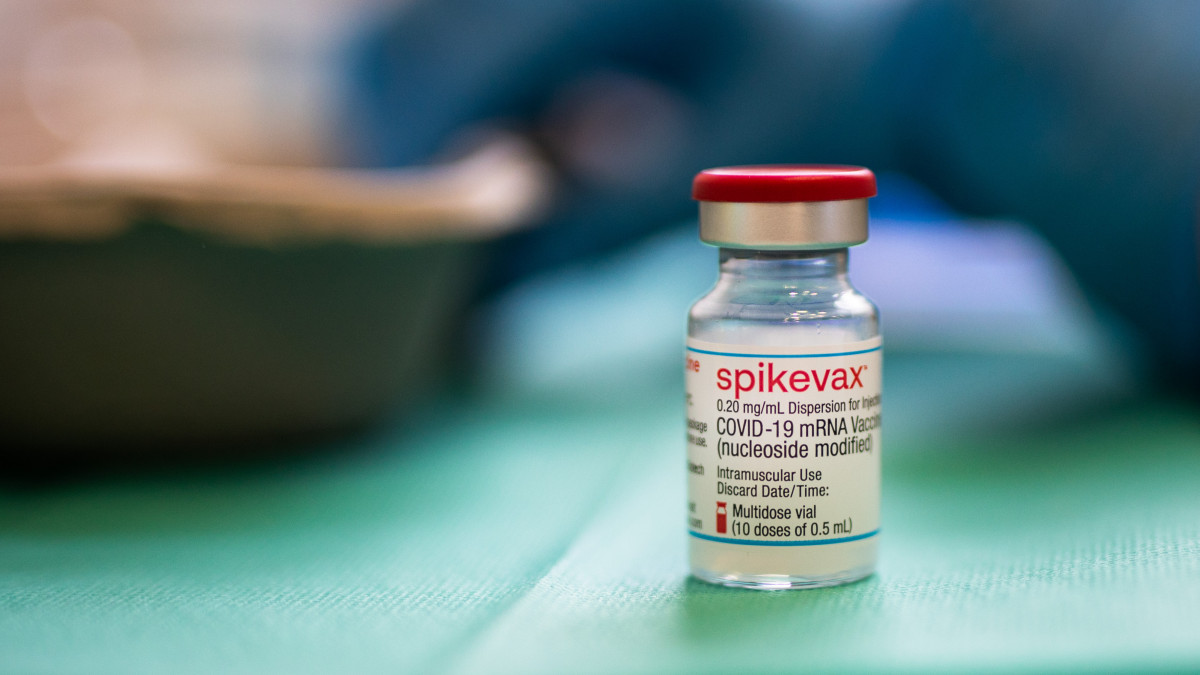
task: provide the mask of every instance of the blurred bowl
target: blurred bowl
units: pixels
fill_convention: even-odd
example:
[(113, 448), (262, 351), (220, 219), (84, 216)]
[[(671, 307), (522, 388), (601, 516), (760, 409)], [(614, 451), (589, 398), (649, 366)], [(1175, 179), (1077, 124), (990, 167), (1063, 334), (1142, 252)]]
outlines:
[(476, 264), (487, 242), (529, 221), (546, 196), (547, 175), (528, 148), (513, 138), (495, 139), (464, 159), (432, 169), (375, 172), (223, 167), (182, 172), (114, 171), (56, 166), (0, 170), (0, 441), (5, 445), (135, 449), (149, 446), (260, 442), (358, 426), (422, 396), (436, 380), (459, 319), (473, 291)]

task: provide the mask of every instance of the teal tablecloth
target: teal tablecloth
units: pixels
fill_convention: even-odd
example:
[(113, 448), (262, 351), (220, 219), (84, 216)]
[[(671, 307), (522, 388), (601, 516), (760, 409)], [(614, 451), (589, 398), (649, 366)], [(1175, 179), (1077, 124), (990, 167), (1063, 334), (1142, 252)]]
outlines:
[(301, 455), (197, 471), (169, 471), (129, 477), (96, 477), (0, 490), (0, 671), (18, 673), (400, 672), (499, 673), (1157, 670), (1200, 669), (1200, 410), (1192, 403), (1144, 394), (1114, 383), (1103, 361), (1052, 355), (893, 352), (886, 357), (883, 557), (878, 575), (851, 586), (811, 591), (763, 593), (713, 587), (688, 579), (685, 568), (683, 431), (680, 374), (676, 358), (651, 359), (621, 375), (577, 355), (589, 377), (560, 378), (558, 386), (505, 387), (503, 377), (475, 393), (447, 394), (366, 435), (331, 442)]
[[(881, 569), (875, 577), (847, 588), (761, 594), (707, 586), (686, 577), (679, 392), (668, 388), (608, 400), (445, 400), (417, 422), (337, 444), (314, 457), (192, 475), (81, 482), (6, 493), (0, 507), (0, 669), (6, 672), (185, 672), (242, 671), (437, 672), (672, 672), (1019, 669), (1160, 669), (1200, 667), (1200, 425), (1195, 407), (1168, 400), (1136, 400), (1014, 431), (996, 417), (966, 411), (979, 403), (943, 399), (939, 412), (889, 429), (885, 466), (885, 536)], [(1048, 366), (1034, 361), (896, 357), (890, 362), (891, 419), (916, 412), (902, 397), (923, 378), (1003, 377)]]

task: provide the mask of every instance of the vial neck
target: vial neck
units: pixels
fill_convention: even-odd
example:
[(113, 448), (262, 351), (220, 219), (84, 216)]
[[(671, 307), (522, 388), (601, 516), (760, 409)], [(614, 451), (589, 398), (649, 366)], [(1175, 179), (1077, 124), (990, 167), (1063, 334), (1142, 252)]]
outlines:
[(845, 279), (847, 274), (848, 252), (847, 248), (797, 251), (758, 250), (727, 248), (720, 248), (720, 271), (722, 276), (727, 276), (763, 280), (774, 280), (830, 278)]

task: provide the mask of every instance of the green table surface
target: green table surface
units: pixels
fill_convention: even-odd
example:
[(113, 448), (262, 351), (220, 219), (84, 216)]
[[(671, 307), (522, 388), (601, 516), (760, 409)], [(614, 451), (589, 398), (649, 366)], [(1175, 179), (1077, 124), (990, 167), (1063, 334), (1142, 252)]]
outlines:
[(17, 673), (362, 672), (495, 673), (1200, 670), (1200, 410), (1195, 403), (1149, 393), (1114, 380), (1104, 359), (1029, 352), (977, 353), (893, 349), (886, 357), (882, 558), (877, 575), (853, 585), (808, 591), (757, 592), (708, 586), (687, 577), (681, 374), (679, 346), (624, 370), (593, 363), (548, 385), (506, 386), (504, 379), (432, 399), (365, 434), (314, 444), (293, 455), (207, 468), (98, 476), (0, 489), (0, 671)]

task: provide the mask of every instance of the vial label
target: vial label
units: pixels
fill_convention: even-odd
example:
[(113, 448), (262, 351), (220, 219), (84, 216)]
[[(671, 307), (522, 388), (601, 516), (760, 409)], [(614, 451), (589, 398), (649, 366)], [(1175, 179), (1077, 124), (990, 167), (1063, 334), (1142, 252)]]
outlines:
[(689, 486), (689, 531), (693, 537), (723, 543), (758, 546), (812, 546), (844, 543), (876, 536), (879, 526), (880, 468), (881, 338), (832, 346), (787, 348), (723, 344), (688, 339), (685, 365)]

